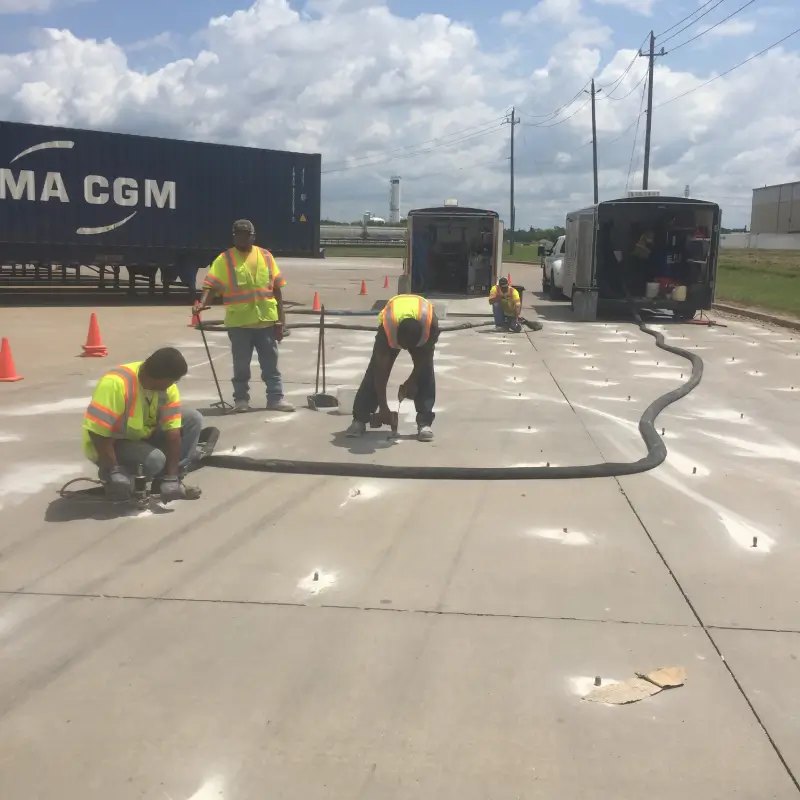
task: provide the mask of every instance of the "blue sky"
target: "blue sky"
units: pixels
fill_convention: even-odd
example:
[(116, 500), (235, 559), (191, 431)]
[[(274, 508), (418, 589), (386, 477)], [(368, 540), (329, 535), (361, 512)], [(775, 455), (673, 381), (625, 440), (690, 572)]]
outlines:
[[(525, 123), (518, 128), (518, 221), (554, 223), (570, 205), (583, 204), (590, 184), (589, 113), (580, 100), (557, 112), (594, 75), (607, 87), (623, 74), (611, 100), (598, 102), (598, 140), (601, 157), (601, 196), (615, 196), (640, 179), (643, 122), (639, 116), (644, 59), (624, 75), (632, 50), (654, 29), (658, 35), (704, 4), (706, 0), (541, 0), (537, 3), (489, 3), (472, 0), (388, 0), (393, 19), (367, 21), (366, 7), (381, 5), (381, 0), (313, 0), (327, 17), (324, 29), (296, 19), (274, 34), (265, 18), (280, 12), (280, 0), (141, 0), (135, 4), (100, 0), (51, 0), (53, 9), (43, 14), (0, 14), (0, 117), (156, 134), (322, 152), (324, 163), (339, 163), (361, 153), (385, 154), (496, 118), (516, 104)], [(754, 0), (737, 14), (747, 0), (712, 0), (709, 15), (658, 38), (671, 53), (657, 61), (652, 179), (672, 192), (687, 183), (730, 204), (725, 218), (738, 225), (748, 220), (750, 187), (796, 178), (800, 155), (800, 37), (704, 89), (697, 85), (773, 43), (798, 25), (797, 0)], [(323, 196), (328, 216), (357, 217), (366, 206), (383, 210), (388, 175), (402, 171), (404, 198), (418, 206), (456, 191), (478, 203), (500, 207), (506, 203), (508, 128), (499, 126), (488, 137), (469, 135), (464, 143), (392, 162), (382, 158), (325, 178)], [(232, 20), (208, 36), (209, 19), (248, 8), (254, 2), (270, 13), (244, 27)], [(414, 17), (437, 13), (468, 25), (477, 37), (477, 44), (458, 26), (443, 27)], [(42, 27), (70, 31), (69, 40), (42, 34)], [(211, 67), (196, 60), (203, 48), (215, 53)], [(249, 132), (230, 124), (238, 114), (248, 117)], [(89, 41), (110, 39), (116, 46), (101, 52)], [(349, 75), (358, 61), (369, 80)], [(0, 0), (7, 7), (46, 0)], [(709, 32), (705, 29), (733, 13), (731, 21)], [(687, 91), (691, 94), (660, 109), (661, 104)], [(255, 42), (242, 51), (243, 32)], [(143, 96), (143, 80), (157, 102)], [(533, 115), (553, 113), (542, 125)], [(336, 103), (326, 99), (343, 88)], [(309, 8), (291, 0), (294, 11)], [(418, 99), (437, 95), (437, 104)], [(157, 72), (172, 62), (168, 75)], [(649, 5), (653, 14), (636, 13)]]

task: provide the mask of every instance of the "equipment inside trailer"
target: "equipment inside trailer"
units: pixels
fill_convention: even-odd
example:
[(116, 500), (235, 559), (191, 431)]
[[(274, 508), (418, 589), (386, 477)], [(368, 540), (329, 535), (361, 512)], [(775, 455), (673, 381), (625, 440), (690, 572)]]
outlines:
[(410, 257), (411, 261), (412, 291), (422, 293), (469, 295), (487, 293), (492, 284), (496, 268), (494, 262), (495, 257), (496, 217), (493, 213), (480, 211), (470, 214), (467, 209), (454, 209), (453, 212), (439, 214), (424, 212), (410, 214), (411, 234)]
[(634, 301), (656, 301), (687, 302), (696, 308), (706, 307), (710, 302), (711, 286), (713, 282), (714, 254), (712, 246), (716, 222), (717, 206), (708, 204), (650, 203), (606, 203), (599, 206), (596, 251), (596, 284), (601, 298), (625, 299), (628, 293)]

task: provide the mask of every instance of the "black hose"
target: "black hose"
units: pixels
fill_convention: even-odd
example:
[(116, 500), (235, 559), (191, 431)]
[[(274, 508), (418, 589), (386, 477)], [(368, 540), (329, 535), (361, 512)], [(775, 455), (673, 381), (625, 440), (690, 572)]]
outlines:
[[(550, 467), (436, 467), (394, 466), (358, 463), (261, 459), (230, 455), (213, 455), (204, 460), (204, 465), (227, 469), (287, 474), (321, 475), (366, 478), (441, 480), (509, 480), (574, 479), (614, 477), (644, 473), (662, 464), (667, 457), (667, 448), (655, 428), (655, 420), (665, 408), (690, 393), (702, 381), (703, 361), (699, 356), (684, 349), (667, 344), (661, 332), (648, 328), (632, 305), (634, 317), (640, 329), (655, 339), (658, 347), (688, 360), (692, 365), (692, 374), (683, 385), (657, 398), (642, 414), (639, 424), (639, 431), (647, 449), (647, 454), (637, 461), (624, 463), (605, 462), (599, 464)], [(330, 326), (345, 329), (363, 330), (365, 326), (334, 325)], [(446, 330), (459, 330), (476, 325), (467, 324)]]
[[(326, 322), (325, 329), (332, 329), (370, 332), (374, 334), (377, 330), (377, 325), (360, 325), (349, 323)], [(440, 328), (440, 333), (446, 333), (490, 326), (494, 326), (495, 322), (467, 322)], [(196, 327), (208, 331), (221, 332), (227, 330), (222, 320), (200, 322)], [(306, 328), (319, 329), (319, 322), (298, 322), (286, 326), (287, 330), (301, 329)], [(521, 323), (533, 331), (541, 330), (543, 324), (537, 320), (520, 320)]]

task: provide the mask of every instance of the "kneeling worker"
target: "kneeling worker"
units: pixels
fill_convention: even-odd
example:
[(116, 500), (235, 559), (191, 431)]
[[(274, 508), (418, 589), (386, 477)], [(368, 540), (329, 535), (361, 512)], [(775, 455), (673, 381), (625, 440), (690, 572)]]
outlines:
[(219, 435), (217, 428), (203, 429), (203, 417), (195, 410), (182, 407), (176, 383), (188, 373), (188, 366), (182, 354), (176, 349), (168, 347), (157, 350), (144, 361), (121, 365), (107, 372), (97, 384), (83, 421), (83, 445), (86, 456), (99, 467), (99, 476), (105, 487), (107, 499), (118, 501), (131, 500), (134, 486), (133, 479), (140, 466), (147, 481), (155, 480), (152, 492), (160, 491), (162, 503), (180, 499), (196, 499), (200, 494), (199, 488), (182, 486), (181, 475), (190, 465), (210, 453)]
[(380, 327), (377, 332), (370, 362), (354, 401), (353, 421), (347, 431), (349, 437), (361, 437), (372, 418), (379, 424), (391, 425), (393, 420), (387, 399), (387, 384), (395, 361), (401, 349), (407, 350), (413, 361), (413, 371), (400, 390), (400, 397), (414, 399), (417, 414), (418, 440), (427, 442), (433, 439), (432, 424), (435, 416), (433, 409), (435, 401), (434, 350), (440, 331), (432, 303), (417, 295), (398, 295), (389, 300), (379, 316)]
[(498, 331), (508, 329), (516, 331), (520, 330), (519, 321), (521, 310), (521, 301), (519, 293), (509, 282), (506, 277), (501, 277), (498, 282), (491, 290), (488, 301), (492, 305), (495, 324)]

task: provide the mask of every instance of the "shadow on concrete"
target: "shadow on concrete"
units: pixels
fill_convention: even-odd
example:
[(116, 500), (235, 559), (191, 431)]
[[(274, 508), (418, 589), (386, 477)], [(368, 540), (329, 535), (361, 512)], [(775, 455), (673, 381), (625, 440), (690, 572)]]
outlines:
[(344, 431), (334, 433), (330, 442), (335, 446), (342, 448), (355, 455), (371, 455), (394, 447), (399, 440), (410, 439), (416, 439), (416, 435), (403, 435), (393, 436), (388, 428), (368, 430), (364, 435), (358, 438), (347, 438)]
[(174, 513), (175, 509), (162, 506), (154, 502), (145, 510), (134, 508), (126, 504), (115, 503), (105, 500), (102, 487), (76, 491), (71, 496), (58, 498), (50, 503), (46, 510), (44, 518), (46, 522), (59, 523), (94, 520), (99, 521), (105, 521), (117, 519), (134, 518), (148, 512), (157, 515)]

